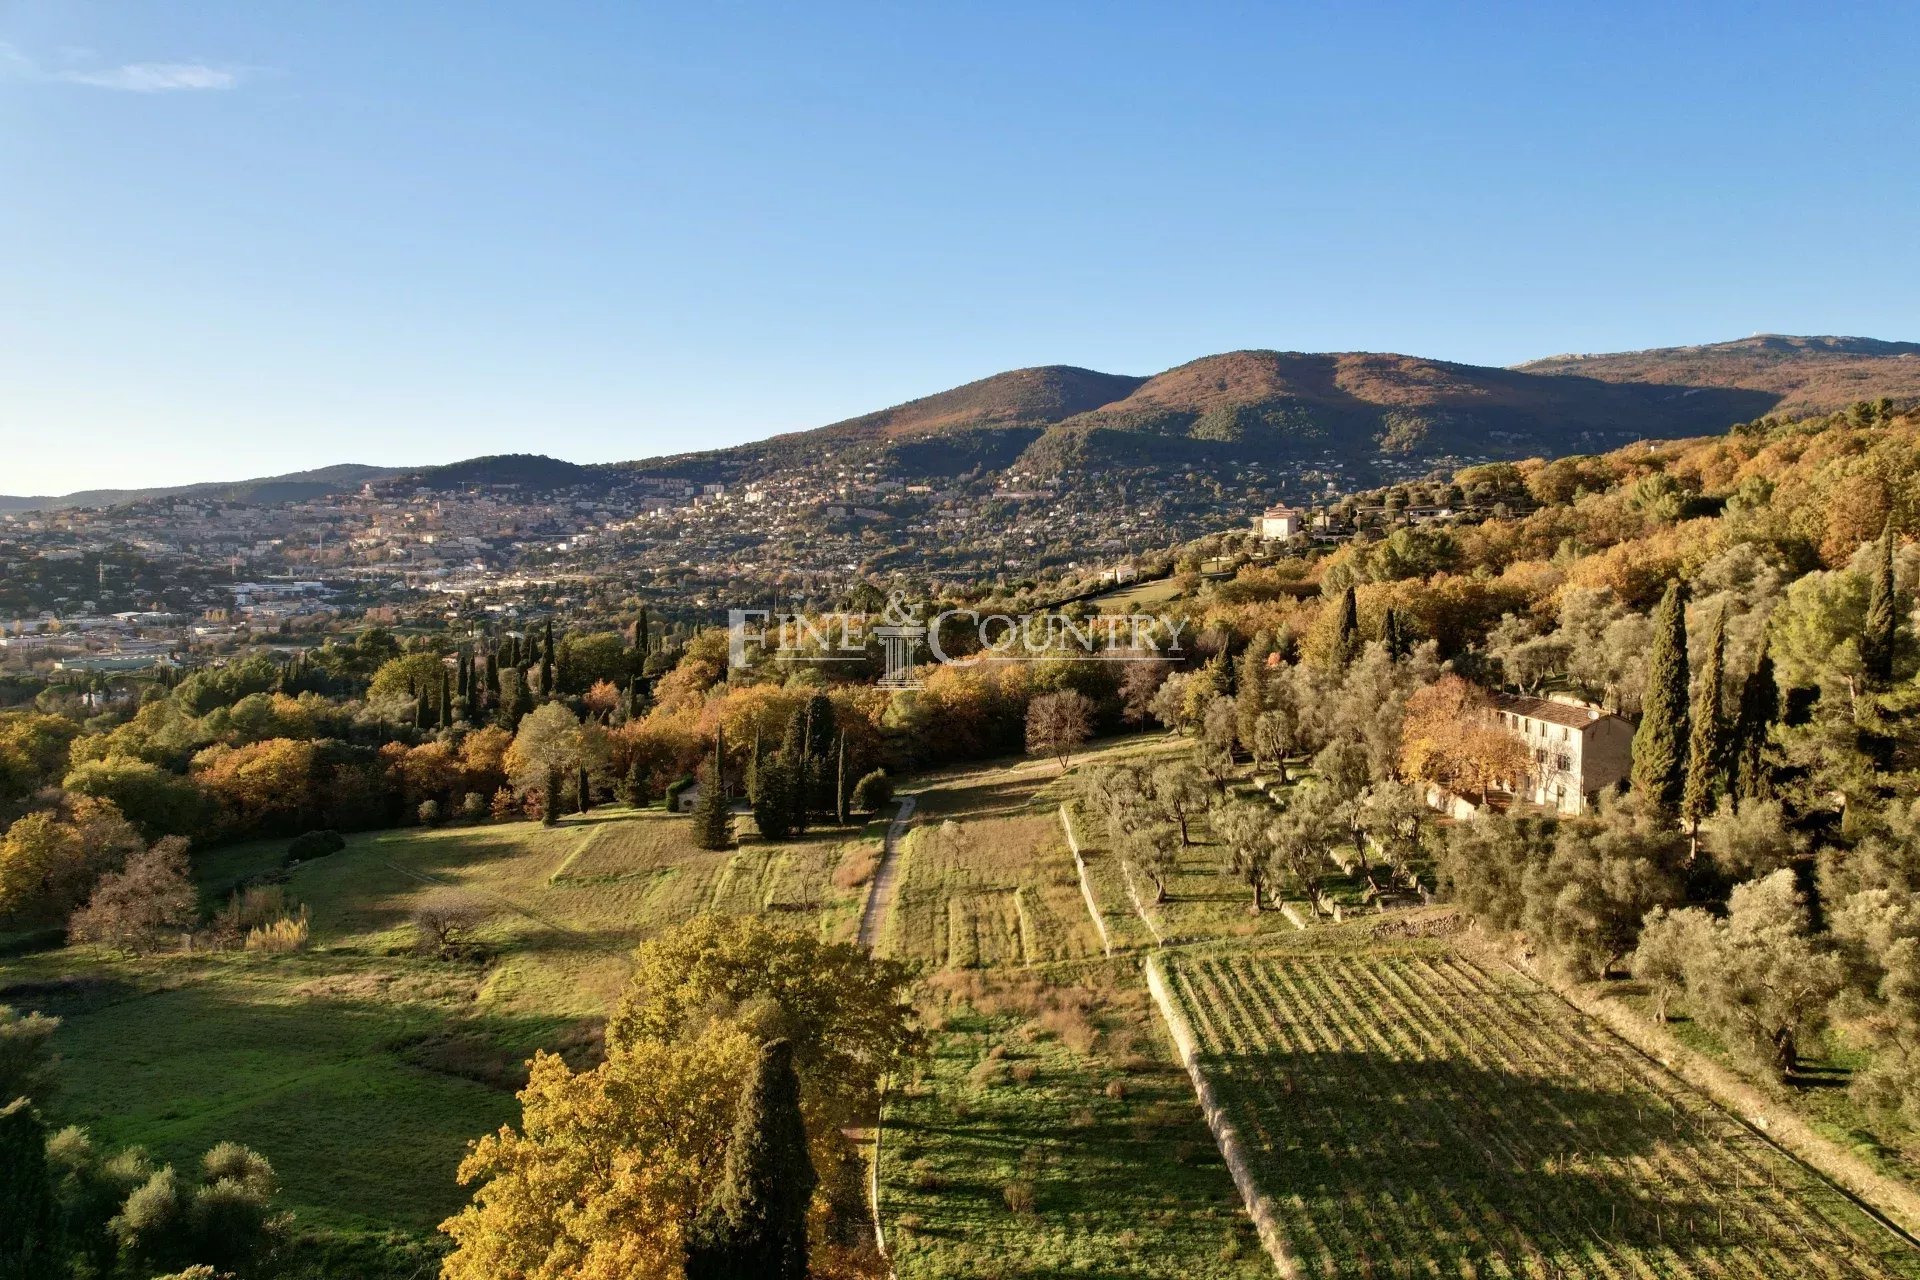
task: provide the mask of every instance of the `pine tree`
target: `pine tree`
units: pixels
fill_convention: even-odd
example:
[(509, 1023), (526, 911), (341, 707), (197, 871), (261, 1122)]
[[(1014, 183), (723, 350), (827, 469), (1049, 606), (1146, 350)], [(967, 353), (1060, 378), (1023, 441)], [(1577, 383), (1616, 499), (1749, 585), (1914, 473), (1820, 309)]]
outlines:
[(1724, 605), (1717, 611), (1699, 676), (1691, 714), (1691, 732), (1681, 814), (1696, 842), (1700, 821), (1711, 812), (1724, 777), (1729, 731), (1723, 695), (1726, 609)]
[(22, 1097), (0, 1109), (0, 1276), (8, 1280), (54, 1280), (67, 1274), (57, 1243), (58, 1218), (53, 1184), (46, 1160), (47, 1131), (29, 1099)]
[(1743, 683), (1736, 716), (1729, 769), (1731, 790), (1738, 802), (1765, 796), (1769, 780), (1763, 757), (1770, 727), (1779, 715), (1779, 698), (1770, 653), (1764, 639), (1754, 667)]
[(1881, 692), (1893, 683), (1895, 643), (1899, 615), (1894, 570), (1894, 535), (1890, 519), (1880, 539), (1879, 551), (1862, 634), (1859, 646), (1864, 672), (1872, 689)]
[(1656, 809), (1670, 816), (1676, 815), (1684, 792), (1688, 763), (1690, 686), (1685, 613), (1687, 591), (1684, 583), (1676, 581), (1668, 588), (1654, 616), (1654, 630), (1641, 720), (1632, 742), (1631, 782), (1633, 790), (1644, 796)]
[(1343, 669), (1359, 656), (1362, 643), (1360, 638), (1356, 589), (1350, 585), (1343, 592), (1340, 603), (1334, 643), (1334, 658), (1337, 666)]
[(817, 1183), (800, 1106), (800, 1086), (788, 1040), (775, 1040), (762, 1047), (754, 1074), (741, 1095), (719, 1185), (687, 1238), (684, 1269), (688, 1280), (804, 1280), (808, 1273), (807, 1212)]
[(716, 729), (713, 757), (702, 783), (702, 791), (693, 816), (695, 845), (704, 850), (723, 850), (731, 847), (733, 842), (732, 819), (729, 804), (725, 793), (723, 737)]

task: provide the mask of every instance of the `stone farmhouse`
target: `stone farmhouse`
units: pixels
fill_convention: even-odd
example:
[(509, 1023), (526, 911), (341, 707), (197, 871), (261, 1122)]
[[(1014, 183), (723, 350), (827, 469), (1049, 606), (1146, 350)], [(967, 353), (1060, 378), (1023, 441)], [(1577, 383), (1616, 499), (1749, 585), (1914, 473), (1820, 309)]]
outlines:
[(1497, 694), (1492, 698), (1495, 720), (1525, 743), (1532, 766), (1527, 778), (1507, 780), (1515, 800), (1553, 809), (1568, 816), (1589, 812), (1594, 796), (1628, 777), (1635, 725), (1624, 717), (1567, 695), (1556, 694), (1546, 698)]

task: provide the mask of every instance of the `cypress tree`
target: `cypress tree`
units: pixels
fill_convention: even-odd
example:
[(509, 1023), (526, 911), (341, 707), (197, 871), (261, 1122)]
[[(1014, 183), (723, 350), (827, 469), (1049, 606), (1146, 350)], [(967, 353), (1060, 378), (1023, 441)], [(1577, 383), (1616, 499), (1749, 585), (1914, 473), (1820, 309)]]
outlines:
[(768, 840), (785, 840), (794, 833), (793, 770), (783, 758), (773, 757), (764, 760), (757, 771), (756, 793), (752, 799), (752, 807), (756, 826), (761, 837)]
[(438, 713), (438, 726), (444, 728), (450, 726), (453, 721), (453, 707), (452, 682), (450, 673), (443, 667), (441, 674)]
[(576, 789), (577, 794), (576, 807), (578, 812), (585, 813), (591, 808), (590, 778), (588, 770), (585, 765), (580, 765), (577, 770)]
[(1737, 802), (1762, 796), (1767, 789), (1768, 779), (1763, 755), (1770, 727), (1779, 714), (1779, 700), (1770, 653), (1764, 638), (1754, 667), (1743, 683), (1737, 711), (1729, 764), (1729, 784)]
[(825, 757), (831, 751), (836, 732), (836, 713), (831, 699), (823, 693), (816, 693), (810, 697), (806, 705), (806, 749), (808, 754), (817, 758)]
[(543, 699), (552, 699), (556, 692), (554, 681), (555, 676), (553, 626), (551, 616), (546, 623), (544, 644), (541, 649), (539, 661), (540, 691)]
[(1864, 672), (1873, 690), (1884, 690), (1893, 683), (1895, 642), (1899, 613), (1894, 572), (1894, 536), (1890, 519), (1881, 538), (1863, 631), (1859, 646)]
[(809, 801), (816, 770), (816, 762), (803, 751), (798, 757), (784, 762), (785, 783), (784, 788), (788, 804), (790, 831), (796, 835), (804, 835), (807, 829), (810, 807)]
[(750, 748), (745, 783), (746, 794), (749, 805), (757, 807), (760, 801), (763, 784), (762, 772), (765, 765), (760, 730), (757, 722)]
[(563, 790), (564, 771), (558, 764), (550, 764), (547, 770), (546, 787), (543, 810), (543, 824), (547, 826), (557, 825), (564, 799)]
[(807, 801), (809, 808), (816, 812), (825, 812), (832, 809), (834, 801), (831, 779), (828, 774), (835, 751), (838, 732), (836, 710), (831, 700), (825, 693), (816, 693), (809, 700), (807, 706), (807, 750), (811, 771), (807, 779), (809, 790)]
[(1382, 629), (1382, 640), (1390, 658), (1397, 660), (1405, 655), (1404, 641), (1399, 616), (1396, 609), (1389, 604), (1384, 614)]
[(498, 705), (500, 692), (500, 667), (497, 654), (490, 651), (487, 655), (481, 692), (480, 702), (487, 707), (491, 708)]
[(787, 825), (792, 833), (805, 833), (813, 781), (814, 765), (810, 750), (813, 703), (810, 698), (808, 704), (795, 710), (789, 719), (780, 754), (790, 787), (785, 789), (789, 815)]
[(427, 689), (423, 686), (417, 692), (415, 702), (415, 727), (424, 731), (429, 726), (432, 713)]
[(1725, 774), (1728, 726), (1723, 694), (1726, 608), (1723, 604), (1716, 614), (1693, 700), (1687, 770), (1682, 799), (1682, 816), (1696, 842), (1699, 823), (1711, 811)]
[(810, 1156), (800, 1105), (800, 1086), (788, 1040), (775, 1040), (762, 1047), (754, 1074), (742, 1092), (720, 1182), (687, 1239), (684, 1267), (688, 1280), (804, 1280), (808, 1273), (807, 1211), (818, 1180)]
[(1343, 592), (1339, 607), (1334, 646), (1334, 658), (1338, 667), (1345, 668), (1359, 655), (1361, 644), (1357, 607), (1357, 596), (1355, 588), (1350, 585)]
[(53, 1185), (46, 1159), (47, 1130), (28, 1098), (21, 1097), (0, 1109), (0, 1276), (8, 1280), (54, 1280), (68, 1274), (58, 1246), (58, 1217)]
[(731, 847), (733, 842), (732, 820), (724, 786), (724, 751), (722, 734), (716, 729), (713, 755), (693, 817), (695, 846), (707, 850), (723, 850)]
[(835, 809), (836, 825), (847, 826), (849, 819), (846, 738), (845, 731), (839, 732), (835, 780)]
[(1671, 583), (1655, 613), (1646, 692), (1640, 722), (1632, 742), (1630, 778), (1633, 790), (1644, 796), (1659, 811), (1669, 816), (1676, 815), (1684, 792), (1688, 762), (1690, 685), (1685, 614), (1687, 591), (1683, 582)]

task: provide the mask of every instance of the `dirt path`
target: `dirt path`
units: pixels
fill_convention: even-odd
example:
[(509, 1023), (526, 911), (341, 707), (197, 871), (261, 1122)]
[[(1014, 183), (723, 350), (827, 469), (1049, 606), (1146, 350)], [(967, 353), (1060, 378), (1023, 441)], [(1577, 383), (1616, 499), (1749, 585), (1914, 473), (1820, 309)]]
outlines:
[(874, 949), (891, 906), (897, 870), (897, 845), (918, 803), (914, 796), (899, 797), (899, 809), (889, 825), (884, 838), (882, 856), (875, 870), (872, 884), (863, 912), (858, 935), (860, 945), (870, 951)]

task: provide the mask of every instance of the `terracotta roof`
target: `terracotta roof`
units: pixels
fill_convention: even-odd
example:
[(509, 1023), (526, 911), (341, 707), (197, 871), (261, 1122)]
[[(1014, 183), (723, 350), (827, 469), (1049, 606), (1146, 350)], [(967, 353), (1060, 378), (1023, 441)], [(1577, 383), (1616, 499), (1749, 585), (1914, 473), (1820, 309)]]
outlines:
[(1613, 713), (1589, 704), (1573, 704), (1535, 697), (1503, 694), (1495, 694), (1492, 699), (1495, 709), (1528, 718), (1578, 729), (1583, 729), (1601, 719), (1614, 718)]

